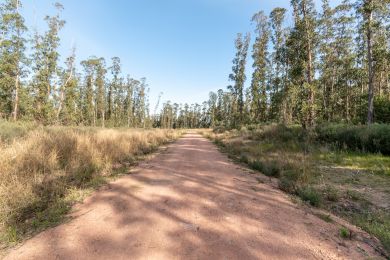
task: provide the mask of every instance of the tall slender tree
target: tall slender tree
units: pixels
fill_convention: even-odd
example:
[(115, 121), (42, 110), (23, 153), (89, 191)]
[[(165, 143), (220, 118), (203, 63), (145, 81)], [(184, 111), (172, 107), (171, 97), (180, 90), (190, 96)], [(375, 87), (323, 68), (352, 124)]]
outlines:
[(60, 43), (59, 32), (66, 22), (60, 18), (60, 14), (63, 9), (62, 5), (56, 2), (55, 6), (58, 12), (56, 16), (46, 16), (45, 19), (48, 25), (48, 31), (43, 35), (39, 35), (36, 31), (34, 38), (34, 53), (33, 55), (34, 65), (33, 69), (34, 73), (33, 89), (36, 109), (34, 113), (35, 119), (43, 123), (50, 123), (53, 117), (54, 110), (53, 97), (53, 92), (55, 89), (55, 80), (59, 71), (58, 64), (59, 55), (58, 50)]
[(24, 20), (20, 13), (20, 8), (21, 4), (19, 0), (6, 0), (0, 7), (0, 29), (1, 33), (0, 46), (0, 118), (2, 113), (6, 117), (11, 117), (15, 121), (17, 120), (19, 111), (20, 94), (21, 88), (21, 79), (25, 74), (25, 68), (27, 60), (25, 54), (25, 48), (26, 39), (23, 37), (27, 29), (24, 23)]
[[(253, 46), (253, 52), (252, 57), (254, 61), (253, 65), (254, 71), (252, 76), (251, 89), (250, 93), (252, 98), (250, 107), (251, 113), (251, 118), (253, 122), (257, 122), (261, 121), (265, 122), (267, 118), (267, 68), (269, 68), (268, 52), (269, 34), (270, 36), (268, 18), (261, 10), (252, 17), (252, 22), (254, 22), (256, 26), (255, 33), (256, 31), (256, 37), (255, 42)], [(277, 89), (271, 94), (276, 95)]]
[(237, 36), (235, 43), (236, 51), (236, 55), (233, 61), (232, 73), (230, 74), (229, 79), (235, 83), (231, 86), (228, 87), (232, 93), (233, 97), (233, 109), (234, 116), (233, 123), (234, 128), (242, 124), (244, 115), (243, 116), (244, 100), (244, 85), (246, 78), (245, 71), (247, 55), (249, 46), (250, 39), (250, 35), (248, 32), (244, 38), (240, 32)]

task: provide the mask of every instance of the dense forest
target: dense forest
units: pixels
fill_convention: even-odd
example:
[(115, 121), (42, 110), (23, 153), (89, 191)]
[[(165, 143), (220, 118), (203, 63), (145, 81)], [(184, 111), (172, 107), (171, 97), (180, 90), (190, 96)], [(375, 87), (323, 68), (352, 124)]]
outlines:
[[(52, 16), (46, 16), (47, 30), (42, 33), (34, 30), (31, 38), (20, 11), (21, 4), (19, 0), (5, 0), (1, 6), (0, 24), (1, 30), (0, 55), (0, 118), (11, 120), (31, 120), (44, 124), (99, 126), (110, 126), (180, 128), (212, 127), (221, 125), (234, 128), (246, 124), (265, 122), (278, 122), (288, 124), (300, 124), (306, 128), (322, 122), (371, 123), (390, 123), (390, 2), (375, 0), (344, 1), (336, 7), (331, 7), (328, 0), (323, 0), (320, 8), (315, 6), (313, 0), (291, 0), (293, 22), (287, 21), (288, 11), (283, 8), (275, 8), (268, 16), (261, 10), (250, 19), (255, 28), (254, 33), (238, 34), (235, 43), (236, 53), (229, 78), (232, 83), (226, 90), (220, 89), (210, 93), (209, 100), (199, 104), (179, 104), (165, 101), (160, 111), (149, 112), (149, 89), (145, 78), (135, 79), (122, 73), (120, 58), (115, 56), (107, 63), (104, 58), (91, 57), (76, 64), (76, 49), (71, 51), (64, 64), (60, 64), (58, 49), (60, 42), (59, 34), (66, 22), (61, 18), (62, 4), (55, 3), (57, 13)], [(245, 88), (248, 55), (252, 56), (253, 72), (249, 86)]]
[[(192, 105), (193, 117), (198, 119), (193, 126), (216, 126), (221, 125), (234, 128), (244, 124), (250, 124), (264, 122), (276, 122), (288, 124), (300, 124), (306, 128), (322, 122), (367, 123), (390, 123), (390, 6), (389, 1), (365, 0), (355, 1), (343, 0), (341, 4), (332, 8), (327, 0), (322, 0), (322, 8), (316, 8), (313, 0), (291, 0), (293, 22), (291, 26), (286, 26), (287, 9), (275, 8), (268, 16), (262, 11), (255, 14), (251, 20), (255, 26), (253, 47), (250, 54), (251, 37), (250, 33), (238, 34), (235, 45), (237, 51), (233, 61), (232, 73), (228, 76), (232, 83), (226, 90), (220, 89), (215, 93), (211, 91), (209, 100), (201, 105)], [(164, 105), (162, 126), (175, 126), (177, 106), (168, 103)], [(247, 59), (249, 54), (253, 57), (253, 73), (249, 88), (245, 88)]]

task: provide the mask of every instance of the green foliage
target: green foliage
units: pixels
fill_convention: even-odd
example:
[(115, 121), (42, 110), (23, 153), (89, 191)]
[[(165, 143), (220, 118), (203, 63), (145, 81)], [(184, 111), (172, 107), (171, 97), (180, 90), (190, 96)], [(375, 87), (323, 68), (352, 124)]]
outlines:
[(297, 192), (299, 184), (298, 186), (298, 184), (300, 177), (301, 173), (299, 169), (293, 168), (291, 169), (285, 170), (279, 180), (279, 188), (284, 191), (289, 193), (294, 194)]
[(350, 238), (351, 232), (350, 234), (350, 230), (344, 227), (341, 227), (339, 230), (339, 234), (341, 238), (345, 239)]
[(340, 197), (340, 195), (338, 191), (338, 190), (331, 186), (327, 186), (325, 190), (325, 197), (328, 201), (335, 202), (339, 201)]
[(24, 122), (20, 121), (18, 122), (14, 122), (14, 123), (2, 120), (0, 120), (0, 144), (2, 142), (1, 141), (10, 142), (16, 139), (24, 136), (31, 130), (37, 127), (36, 123), (30, 122)]
[(317, 139), (321, 142), (335, 145), (338, 149), (344, 149), (375, 153), (381, 153), (385, 155), (390, 155), (390, 125), (379, 124), (368, 126), (359, 126), (339, 124), (332, 124), (330, 125), (324, 125), (317, 127), (316, 131), (317, 135)]
[(356, 213), (348, 213), (352, 215), (351, 216), (352, 223), (361, 227), (366, 231), (370, 233), (375, 235), (379, 239), (380, 239), (385, 249), (390, 253), (390, 216), (387, 211), (380, 211), (370, 212), (368, 211)]
[(267, 176), (274, 177), (279, 177), (280, 175), (281, 170), (280, 167), (276, 161), (267, 161), (255, 160), (249, 161), (247, 157), (241, 157), (241, 161), (248, 164), (252, 169), (260, 172)]
[(314, 189), (310, 187), (305, 187), (298, 190), (298, 195), (301, 199), (310, 203), (310, 205), (317, 207), (320, 206), (320, 205), (322, 201), (321, 195)]

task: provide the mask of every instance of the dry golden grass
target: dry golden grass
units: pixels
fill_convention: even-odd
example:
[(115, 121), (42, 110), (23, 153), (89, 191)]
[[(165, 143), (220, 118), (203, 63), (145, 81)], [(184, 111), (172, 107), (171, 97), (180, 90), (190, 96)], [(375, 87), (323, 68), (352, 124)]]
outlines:
[(49, 127), (32, 130), (22, 137), (7, 142), (0, 139), (0, 234), (3, 242), (12, 242), (17, 240), (27, 232), (44, 228), (58, 222), (76, 200), (78, 192), (102, 182), (102, 179), (115, 173), (114, 168), (130, 165), (138, 157), (151, 152), (160, 145), (176, 138), (181, 134), (177, 131), (169, 130), (137, 130), (115, 129)]

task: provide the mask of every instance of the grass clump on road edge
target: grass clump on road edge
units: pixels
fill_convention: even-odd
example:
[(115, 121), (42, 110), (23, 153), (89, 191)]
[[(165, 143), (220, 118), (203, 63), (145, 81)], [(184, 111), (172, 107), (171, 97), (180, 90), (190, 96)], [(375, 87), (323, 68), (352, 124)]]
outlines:
[[(166, 130), (107, 129), (74, 127), (40, 127), (23, 134), (20, 138), (0, 143), (0, 205), (0, 238), (3, 245), (15, 242), (35, 232), (59, 223), (74, 203), (81, 200), (89, 193), (106, 182), (110, 178), (121, 173), (139, 158), (155, 150), (160, 145), (175, 139), (180, 135), (180, 131)], [(0, 129), (0, 133), (5, 132)]]
[(340, 237), (344, 239), (350, 238), (351, 234), (350, 230), (346, 229), (348, 228), (343, 227), (342, 226), (339, 230)]

